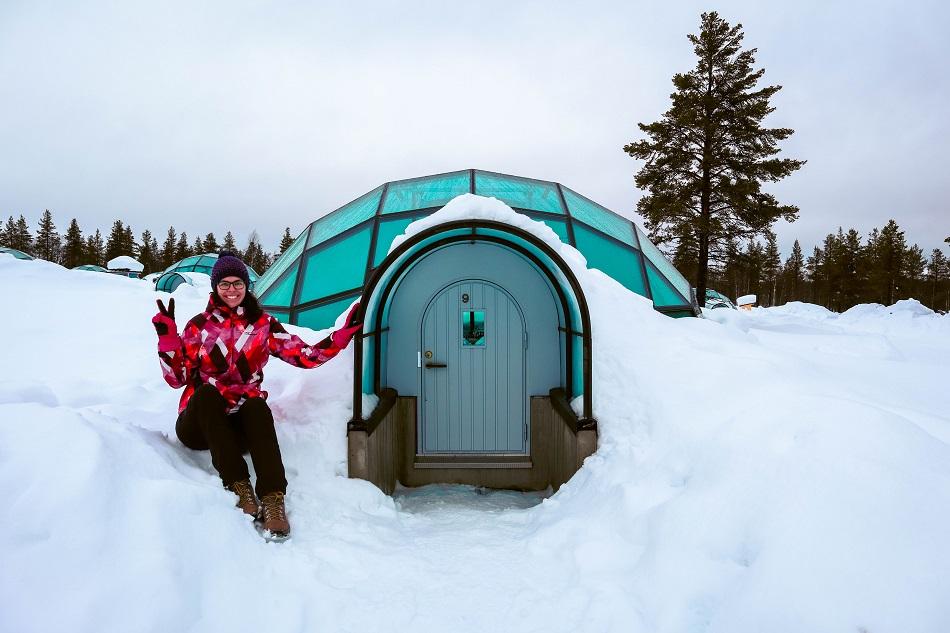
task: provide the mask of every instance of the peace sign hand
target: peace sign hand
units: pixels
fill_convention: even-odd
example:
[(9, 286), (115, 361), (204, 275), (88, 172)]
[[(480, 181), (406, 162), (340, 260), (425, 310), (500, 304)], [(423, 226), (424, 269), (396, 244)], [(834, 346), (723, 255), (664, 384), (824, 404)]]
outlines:
[(157, 299), (156, 302), (161, 315), (174, 319), (175, 299), (170, 297), (168, 307), (166, 308), (161, 299)]
[(175, 302), (174, 298), (170, 298), (167, 309), (160, 298), (156, 300), (159, 312), (151, 319), (157, 333), (160, 338), (171, 334), (177, 336), (177, 327), (174, 316)]

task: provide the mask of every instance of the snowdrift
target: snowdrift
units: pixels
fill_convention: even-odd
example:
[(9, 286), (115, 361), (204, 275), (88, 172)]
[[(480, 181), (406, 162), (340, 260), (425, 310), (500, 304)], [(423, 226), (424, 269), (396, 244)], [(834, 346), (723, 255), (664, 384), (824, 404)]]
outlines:
[[(161, 380), (150, 321), (159, 294), (140, 281), (0, 257), (2, 372), (0, 379), (0, 493), (6, 503), (0, 545), (0, 631), (510, 631), (933, 632), (950, 630), (950, 392), (950, 320), (909, 303), (856, 308), (840, 316), (803, 303), (745, 313), (718, 309), (710, 319), (669, 319), (560, 244), (585, 289), (593, 319), (594, 405), (601, 432), (599, 449), (567, 485), (535, 506), (469, 491), (456, 504), (387, 497), (367, 482), (346, 479), (345, 425), (350, 413), (351, 350), (312, 372), (272, 362), (264, 370), (290, 480), (288, 506), (295, 533), (290, 543), (265, 544), (220, 485), (207, 454), (185, 450), (173, 435), (178, 395)], [(184, 284), (175, 294), (180, 324), (204, 307), (206, 293)], [(512, 215), (472, 198), (470, 212)], [(323, 334), (295, 328), (308, 341)]]

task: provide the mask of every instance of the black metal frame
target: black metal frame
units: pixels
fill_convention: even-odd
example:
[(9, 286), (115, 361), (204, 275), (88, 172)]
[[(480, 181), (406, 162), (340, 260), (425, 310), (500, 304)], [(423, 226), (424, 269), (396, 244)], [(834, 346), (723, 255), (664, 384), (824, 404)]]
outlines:
[(383, 420), (396, 403), (398, 396), (397, 390), (390, 388), (385, 388), (380, 393), (380, 401), (369, 418), (365, 419), (359, 419), (355, 418), (349, 421), (347, 425), (347, 431), (363, 431), (371, 435)]
[[(566, 376), (567, 389), (573, 389), (573, 342), (571, 338), (575, 331), (567, 298), (561, 286), (548, 266), (526, 248), (497, 236), (478, 234), (477, 229), (496, 230), (524, 240), (545, 254), (562, 273), (571, 287), (580, 313), (583, 356), (583, 419), (592, 421), (592, 351), (589, 308), (578, 280), (560, 256), (544, 242), (531, 233), (505, 223), (487, 220), (457, 220), (438, 225), (413, 236), (391, 252), (375, 270), (363, 289), (363, 297), (371, 297), (383, 276), (398, 258), (420, 243), (441, 233), (469, 228), (472, 233), (450, 236), (432, 242), (402, 262), (387, 283), (378, 301), (379, 306), (384, 306), (397, 283), (412, 264), (432, 251), (454, 243), (480, 241), (499, 244), (520, 253), (534, 263), (548, 278), (561, 301), (567, 331), (572, 334), (565, 334)], [(363, 336), (355, 340), (353, 395), (353, 422), (362, 421)], [(377, 350), (374, 359), (374, 391), (380, 392), (382, 315), (383, 309), (378, 309), (371, 333)], [(358, 314), (361, 320), (365, 319), (366, 303), (361, 303)]]
[(591, 418), (587, 417), (583, 418), (579, 418), (570, 406), (569, 402), (563, 389), (561, 388), (554, 388), (549, 391), (549, 395), (552, 405), (555, 410), (562, 418), (575, 435), (580, 431), (591, 429), (596, 430), (596, 422)]

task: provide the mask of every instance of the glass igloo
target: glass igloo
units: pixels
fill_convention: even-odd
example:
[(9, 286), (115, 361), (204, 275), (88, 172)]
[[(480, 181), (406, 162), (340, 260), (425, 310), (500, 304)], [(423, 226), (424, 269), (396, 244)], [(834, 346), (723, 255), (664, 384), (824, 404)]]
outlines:
[(392, 241), (414, 221), (434, 213), (458, 195), (468, 193), (497, 198), (520, 213), (545, 223), (565, 242), (577, 248), (587, 258), (588, 266), (603, 271), (632, 291), (652, 300), (656, 310), (674, 317), (698, 315), (689, 283), (634, 223), (559, 183), (472, 169), (385, 183), (310, 224), (256, 283), (256, 292), (266, 310), (282, 321), (317, 329), (331, 327), (336, 317), (359, 295), (370, 274), (385, 259)]
[[(210, 276), (212, 269), (219, 255), (215, 253), (206, 253), (204, 254), (187, 257), (169, 266), (155, 281), (156, 289), (165, 292), (172, 292), (183, 283), (188, 283), (186, 277), (178, 273), (193, 272), (203, 273)], [(248, 266), (248, 271), (250, 283), (250, 289), (254, 290), (259, 277), (257, 272)]]

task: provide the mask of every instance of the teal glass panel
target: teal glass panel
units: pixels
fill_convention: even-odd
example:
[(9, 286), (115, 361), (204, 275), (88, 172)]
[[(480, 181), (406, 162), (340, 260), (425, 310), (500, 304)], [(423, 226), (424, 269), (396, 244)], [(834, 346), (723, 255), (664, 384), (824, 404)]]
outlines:
[(584, 354), (583, 337), (578, 335), (571, 335), (571, 344), (573, 345), (572, 356), (572, 372), (571, 399), (583, 395), (584, 391)]
[(184, 277), (176, 273), (164, 273), (158, 280), (156, 284), (156, 290), (164, 292), (172, 292), (185, 281)]
[[(374, 337), (370, 337), (363, 339), (364, 349), (368, 347), (380, 355), (380, 364), (381, 368), (388, 368), (389, 335), (388, 331), (383, 331), (380, 335), (380, 345), (378, 350), (372, 343)], [(386, 369), (382, 369), (381, 386), (388, 383), (384, 380), (388, 378), (386, 374)], [(369, 380), (366, 384), (370, 386), (372, 391), (374, 386), (372, 371), (369, 374)], [(364, 366), (365, 369), (370, 369), (372, 365)], [(372, 357), (369, 359), (372, 361)]]
[(653, 301), (656, 306), (674, 306), (689, 305), (689, 301), (680, 295), (672, 285), (667, 280), (653, 265), (648, 262), (646, 266), (647, 275), (649, 280), (653, 296)]
[(277, 319), (280, 322), (286, 324), (290, 323), (289, 310), (281, 310), (272, 308), (268, 308), (266, 312)]
[(663, 312), (663, 314), (672, 318), (679, 318), (696, 317), (692, 310), (678, 310), (680, 311)]
[(373, 223), (368, 223), (365, 227), (342, 240), (338, 241), (305, 255), (302, 272), (303, 276), (297, 304), (315, 300), (343, 291), (363, 286)]
[[(353, 295), (350, 297), (327, 304), (310, 308), (296, 312), (296, 324), (305, 327), (316, 330), (321, 330), (333, 327), (338, 316), (348, 309), (349, 305), (360, 295)], [(315, 344), (318, 341), (307, 341)]]
[(629, 245), (636, 246), (632, 222), (610, 211), (604, 207), (565, 187), (561, 187), (572, 217)]
[(475, 179), (475, 191), (478, 195), (497, 198), (509, 206), (522, 209), (565, 214), (556, 187), (553, 183), (493, 174), (482, 172), (476, 172)]
[[(0, 247), (0, 253), (5, 253), (13, 256), (14, 258), (22, 260), (33, 260), (34, 258), (30, 255), (19, 250), (7, 247)], [(77, 270), (77, 267), (72, 268)]]
[(280, 278), (283, 272), (292, 265), (296, 261), (303, 250), (306, 242), (307, 232), (306, 228), (280, 257), (261, 275), (255, 284), (256, 293), (260, 296), (267, 292), (270, 286)]
[(648, 296), (641, 271), (641, 263), (639, 253), (633, 249), (627, 248), (611, 240), (606, 239), (597, 232), (575, 223), (574, 232), (578, 250), (584, 255), (588, 262), (588, 267), (600, 270), (619, 282), (627, 288), (643, 296)]
[(347, 230), (373, 217), (376, 213), (382, 193), (383, 187), (381, 186), (316, 221), (312, 225), (307, 247), (308, 249), (342, 233)]
[(382, 210), (384, 214), (443, 206), (452, 199), (462, 194), (470, 193), (470, 176), (467, 170), (442, 175), (390, 183)]
[(403, 233), (408, 225), (424, 216), (421, 215), (408, 218), (400, 218), (389, 220), (381, 220), (378, 231), (374, 256), (373, 267), (378, 266), (385, 258), (394, 238)]
[[(559, 353), (559, 359), (567, 359), (566, 352), (567, 346), (570, 342), (570, 336), (562, 329), (565, 324), (563, 322), (559, 321), (561, 328), (558, 333)], [(566, 362), (560, 362), (560, 379), (559, 383), (561, 387), (565, 389), (565, 392), (569, 392), (571, 388), (567, 383), (567, 371)]]
[(202, 255), (196, 263), (197, 266), (208, 267), (213, 267), (217, 260), (217, 255)]
[(462, 347), (485, 347), (485, 311), (462, 311), (461, 315), (462, 333)]
[(275, 306), (288, 307), (291, 305), (299, 264), (299, 260), (292, 265), (281, 279), (270, 287), (267, 292), (260, 299), (261, 303), (269, 307)]
[(566, 244), (571, 244), (568, 233), (566, 221), (548, 218), (544, 218), (540, 220), (555, 231), (561, 241)]
[[(675, 267), (670, 261), (649, 239), (638, 226), (637, 229), (637, 234), (639, 238), (641, 249), (648, 261), (652, 262), (654, 265), (676, 289), (678, 293), (685, 297), (690, 297), (690, 284), (686, 279)], [(684, 301), (687, 305), (690, 301)]]
[(181, 260), (176, 266), (177, 269), (182, 269), (190, 266), (194, 266), (200, 258), (200, 256), (190, 256), (192, 257), (187, 257)]

